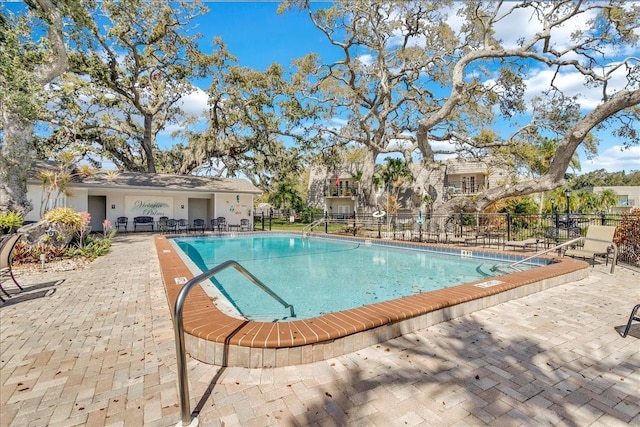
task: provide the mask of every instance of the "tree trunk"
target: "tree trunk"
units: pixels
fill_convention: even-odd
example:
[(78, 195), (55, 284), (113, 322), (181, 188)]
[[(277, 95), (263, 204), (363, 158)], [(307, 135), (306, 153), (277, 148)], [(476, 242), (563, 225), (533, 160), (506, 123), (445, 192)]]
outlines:
[(373, 177), (375, 170), (375, 161), (378, 153), (370, 148), (366, 150), (362, 166), (361, 189), (362, 189), (364, 209), (366, 212), (376, 207), (377, 201), (373, 181)]
[[(0, 211), (9, 210), (24, 213), (30, 212), (33, 208), (27, 197), (27, 181), (33, 158), (33, 136), (36, 122), (23, 119), (16, 110), (7, 109), (6, 105), (2, 108), (3, 134), (0, 149)], [(68, 69), (68, 58), (63, 38), (64, 32), (62, 13), (57, 7), (56, 2), (49, 0), (36, 0), (29, 5), (38, 9), (47, 17), (42, 21), (47, 22), (47, 38), (51, 48), (51, 55), (42, 62), (34, 67), (33, 78), (43, 87)]]
[(27, 197), (27, 183), (33, 151), (32, 142), (35, 124), (31, 121), (23, 121), (18, 115), (11, 111), (3, 110), (3, 117), (4, 133), (0, 153), (0, 212), (13, 211), (25, 214), (34, 208)]
[(153, 116), (148, 113), (144, 115), (144, 138), (142, 143), (142, 147), (145, 153), (147, 165), (147, 172), (152, 173), (156, 172), (154, 159), (153, 154), (153, 147), (152, 124)]

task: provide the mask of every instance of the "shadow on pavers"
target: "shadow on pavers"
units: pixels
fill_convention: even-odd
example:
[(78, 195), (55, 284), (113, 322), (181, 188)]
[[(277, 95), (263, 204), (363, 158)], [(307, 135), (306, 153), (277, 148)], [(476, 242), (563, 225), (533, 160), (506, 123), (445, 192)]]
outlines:
[(28, 301), (53, 295), (58, 290), (54, 287), (64, 282), (64, 278), (60, 280), (44, 282), (35, 284), (28, 286), (24, 286), (22, 290), (18, 293), (10, 295), (12, 296), (0, 304), (0, 307), (12, 305)]

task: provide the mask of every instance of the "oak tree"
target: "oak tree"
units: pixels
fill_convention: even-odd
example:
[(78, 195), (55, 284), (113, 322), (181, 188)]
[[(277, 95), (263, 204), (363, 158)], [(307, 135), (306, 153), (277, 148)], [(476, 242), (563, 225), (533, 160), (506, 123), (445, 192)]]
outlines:
[[(434, 201), (434, 210), (445, 212), (456, 210), (478, 211), (502, 198), (551, 190), (565, 184), (565, 173), (579, 148), (595, 152), (598, 143), (594, 131), (605, 128), (628, 146), (638, 143), (639, 70), (637, 50), (640, 9), (638, 4), (616, 0), (591, 2), (562, 0), (513, 2), (404, 0), (373, 1), (339, 0), (324, 9), (307, 0), (289, 0), (281, 7), (307, 9), (311, 22), (323, 33), (339, 59), (325, 62), (314, 55), (306, 59), (316, 65), (308, 75), (308, 97), (325, 107), (324, 120), (310, 124), (323, 136), (326, 144), (339, 145), (356, 144), (367, 148), (368, 155), (363, 165), (363, 186), (372, 189), (373, 168), (379, 156), (398, 153), (405, 159), (413, 174), (414, 191), (420, 195), (438, 174), (442, 153), (454, 154), (460, 157), (487, 158), (506, 164), (509, 159), (498, 155), (497, 148), (509, 149), (526, 144), (538, 143), (542, 138), (556, 139), (558, 144), (545, 172), (536, 177), (489, 189), (473, 198), (457, 197), (446, 200), (439, 194)], [(515, 23), (523, 23), (508, 35), (504, 32)], [(368, 205), (373, 207), (374, 199), (371, 189), (367, 198)], [(341, 127), (334, 126), (338, 118), (344, 123)]]

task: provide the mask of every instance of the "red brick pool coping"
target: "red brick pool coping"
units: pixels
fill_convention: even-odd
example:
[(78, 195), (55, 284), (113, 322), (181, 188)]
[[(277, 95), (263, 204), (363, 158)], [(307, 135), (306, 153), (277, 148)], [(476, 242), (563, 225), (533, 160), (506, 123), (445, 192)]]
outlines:
[[(308, 319), (276, 323), (251, 321), (232, 317), (220, 311), (200, 286), (195, 286), (188, 295), (183, 312), (186, 347), (191, 356), (203, 362), (223, 366), (239, 366), (251, 368), (287, 366), (315, 362), (345, 354), (448, 320), (488, 307), (568, 282), (582, 279), (588, 275), (588, 263), (570, 258), (549, 256), (556, 262), (542, 267), (401, 298)], [(169, 304), (173, 312), (176, 297), (182, 286), (181, 280), (195, 277), (165, 236), (157, 235), (155, 241), (161, 271)], [(452, 249), (452, 245), (409, 243), (408, 246), (426, 246)], [(507, 253), (505, 252), (482, 248), (483, 252)]]

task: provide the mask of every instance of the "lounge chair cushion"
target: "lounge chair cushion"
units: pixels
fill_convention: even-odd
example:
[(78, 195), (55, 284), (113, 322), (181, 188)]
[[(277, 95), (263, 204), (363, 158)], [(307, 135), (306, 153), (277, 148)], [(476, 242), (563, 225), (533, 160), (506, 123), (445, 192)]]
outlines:
[(586, 237), (583, 239), (584, 243), (583, 248), (569, 249), (564, 254), (568, 256), (590, 259), (594, 264), (596, 255), (608, 257), (609, 252), (612, 248), (615, 252), (615, 246), (613, 239), (615, 233), (616, 227), (592, 225), (588, 228)]
[(536, 247), (540, 243), (540, 239), (531, 238), (529, 239), (515, 241), (515, 240), (505, 242), (503, 246), (508, 247), (519, 248), (524, 250), (529, 248), (530, 247)]

